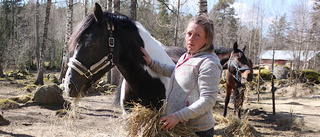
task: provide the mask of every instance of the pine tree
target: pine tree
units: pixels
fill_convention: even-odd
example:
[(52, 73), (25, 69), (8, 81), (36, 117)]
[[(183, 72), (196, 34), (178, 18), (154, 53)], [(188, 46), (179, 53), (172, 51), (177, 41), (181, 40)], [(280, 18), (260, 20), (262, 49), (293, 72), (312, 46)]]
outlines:
[(209, 15), (213, 18), (215, 27), (215, 39), (214, 44), (218, 46), (232, 46), (232, 45), (237, 39), (237, 28), (238, 20), (239, 19), (235, 18), (235, 12), (234, 8), (230, 7), (234, 2), (234, 0), (219, 0), (219, 2), (215, 5), (214, 6), (213, 10), (211, 11)]

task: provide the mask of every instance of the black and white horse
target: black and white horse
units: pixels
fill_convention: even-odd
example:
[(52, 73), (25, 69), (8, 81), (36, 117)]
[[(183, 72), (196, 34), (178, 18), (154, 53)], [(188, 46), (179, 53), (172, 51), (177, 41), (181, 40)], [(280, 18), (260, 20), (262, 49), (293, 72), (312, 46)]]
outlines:
[(122, 106), (125, 107), (127, 103), (132, 101), (140, 103), (145, 106), (155, 107), (159, 109), (162, 105), (162, 99), (165, 99), (165, 92), (168, 87), (169, 81), (170, 79), (156, 73), (150, 69), (144, 60), (142, 52), (140, 51), (141, 47), (145, 48), (152, 58), (157, 60), (162, 63), (174, 65), (172, 61), (161, 46), (161, 44), (153, 38), (150, 34), (140, 23), (136, 23), (130, 20), (127, 16), (114, 14), (107, 12), (103, 12), (99, 4), (96, 3), (93, 14), (88, 15), (75, 29), (72, 34), (69, 41), (69, 49), (75, 54), (70, 59), (65, 79), (65, 88), (70, 97), (76, 97), (83, 96), (92, 83), (99, 79), (112, 68), (116, 66), (125, 79), (124, 86), (121, 101)]

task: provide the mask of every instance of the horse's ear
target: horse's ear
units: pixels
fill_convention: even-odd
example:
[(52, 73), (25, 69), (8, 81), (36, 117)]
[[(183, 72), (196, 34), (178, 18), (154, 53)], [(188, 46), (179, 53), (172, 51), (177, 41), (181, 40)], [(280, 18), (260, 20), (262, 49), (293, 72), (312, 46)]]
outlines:
[(237, 42), (235, 42), (233, 48), (234, 51), (238, 50), (238, 46)]
[(245, 52), (246, 46), (247, 45), (245, 45), (242, 50), (244, 52)]
[(101, 6), (97, 3), (95, 3), (94, 11), (94, 15), (93, 13), (96, 22), (101, 23), (103, 22), (104, 18), (103, 12)]

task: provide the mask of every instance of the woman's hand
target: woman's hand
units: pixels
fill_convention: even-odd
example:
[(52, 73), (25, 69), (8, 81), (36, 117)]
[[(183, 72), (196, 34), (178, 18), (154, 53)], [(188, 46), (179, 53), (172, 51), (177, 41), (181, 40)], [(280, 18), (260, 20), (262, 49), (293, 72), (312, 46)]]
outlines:
[(141, 52), (145, 55), (143, 57), (147, 64), (148, 65), (150, 65), (152, 61), (151, 57), (149, 55), (146, 50), (142, 47), (141, 48)]
[(162, 126), (161, 129), (172, 130), (179, 122), (179, 120), (175, 113), (171, 113), (171, 114), (164, 116), (160, 118), (160, 122), (164, 124)]

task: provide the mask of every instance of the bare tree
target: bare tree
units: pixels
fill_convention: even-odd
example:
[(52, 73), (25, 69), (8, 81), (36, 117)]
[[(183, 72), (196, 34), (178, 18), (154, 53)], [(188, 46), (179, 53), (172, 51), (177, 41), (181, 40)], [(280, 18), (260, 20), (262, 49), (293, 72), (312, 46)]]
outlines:
[[(88, 0), (84, 0), (84, 16), (87, 16), (88, 14)], [(69, 4), (70, 6), (70, 1), (72, 1), (73, 4), (73, 0), (70, 0), (69, 0)], [(70, 9), (69, 5), (68, 8), (69, 9)], [(69, 13), (69, 10), (68, 11)], [(72, 11), (73, 11), (73, 10), (72, 9)]]
[(207, 10), (207, 0), (199, 0), (198, 3), (198, 8), (197, 13), (198, 15), (203, 14), (207, 14), (208, 13)]
[(36, 14), (35, 21), (36, 27), (35, 25), (36, 35), (35, 37), (36, 41), (36, 56), (37, 64), (37, 68), (39, 68), (40, 60), (39, 62), (40, 58), (40, 47), (39, 49), (40, 45), (40, 41), (39, 30), (39, 11), (40, 5), (39, 0), (37, 0), (36, 3)]
[(119, 14), (120, 12), (120, 0), (114, 0), (114, 13)]
[(73, 0), (71, 0), (67, 1), (68, 8), (67, 11), (67, 20), (66, 27), (65, 40), (64, 47), (62, 53), (62, 60), (61, 67), (60, 76), (59, 80), (61, 81), (64, 77), (66, 73), (67, 68), (68, 56), (69, 53), (68, 52), (67, 46), (68, 48), (68, 43), (71, 33), (71, 32), (73, 28)]
[(137, 12), (137, 0), (131, 0), (131, 4), (130, 5), (131, 9), (130, 14), (131, 12), (131, 19), (135, 21), (136, 20)]
[(37, 78), (35, 82), (36, 85), (42, 85), (44, 84), (43, 79), (44, 63), (45, 57), (45, 53), (47, 38), (48, 27), (50, 15), (51, 4), (51, 0), (47, 0), (46, 12), (44, 26), (43, 40), (42, 45), (40, 48), (40, 56), (39, 60), (40, 59), (39, 63), (40, 63), (39, 65)]
[[(301, 63), (300, 59), (302, 54), (302, 52), (303, 50), (305, 54), (306, 53), (309, 51), (309, 41), (310, 34), (309, 36), (311, 26), (310, 17), (310, 12), (307, 7), (307, 1), (302, 0), (295, 4), (292, 9), (292, 14), (293, 12), (291, 19), (292, 25), (290, 41), (293, 43), (293, 50), (298, 51), (296, 58), (296, 61), (294, 65), (296, 69), (300, 69)], [(304, 60), (304, 65), (306, 62), (306, 60)]]
[(108, 4), (107, 8), (108, 12), (112, 12), (112, 0), (107, 0), (108, 2)]

